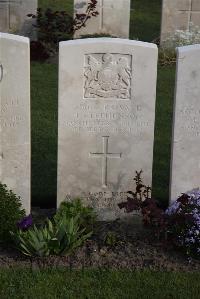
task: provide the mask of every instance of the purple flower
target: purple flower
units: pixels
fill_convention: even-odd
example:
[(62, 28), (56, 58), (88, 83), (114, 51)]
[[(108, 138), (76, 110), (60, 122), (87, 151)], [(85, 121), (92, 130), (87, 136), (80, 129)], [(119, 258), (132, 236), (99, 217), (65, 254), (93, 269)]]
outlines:
[(26, 230), (33, 225), (33, 221), (31, 213), (30, 215), (25, 217), (20, 221), (17, 223), (17, 227), (22, 230), (24, 231)]
[(172, 203), (171, 206), (169, 206), (167, 210), (166, 209), (165, 213), (170, 216), (171, 215), (175, 214), (179, 208), (180, 206), (180, 202), (175, 201), (175, 202)]

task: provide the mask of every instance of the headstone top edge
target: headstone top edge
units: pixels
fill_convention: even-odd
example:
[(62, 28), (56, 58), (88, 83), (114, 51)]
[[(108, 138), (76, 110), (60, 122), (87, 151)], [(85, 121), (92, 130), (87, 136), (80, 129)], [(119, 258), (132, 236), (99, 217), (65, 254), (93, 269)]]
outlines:
[(26, 37), (12, 34), (8, 33), (4, 33), (0, 32), (0, 39), (7, 39), (17, 41), (23, 42), (28, 44), (30, 43), (30, 39)]
[(89, 38), (87, 39), (75, 39), (77, 40), (64, 41), (60, 42), (60, 47), (63, 47), (69, 45), (77, 45), (96, 44), (101, 43), (114, 44), (122, 44), (132, 46), (139, 46), (149, 48), (158, 49), (157, 45), (152, 43), (145, 42), (136, 40), (132, 40), (120, 38)]
[(193, 51), (200, 50), (200, 44), (193, 44), (195, 45), (190, 45), (179, 47), (176, 48), (177, 53), (179, 54)]

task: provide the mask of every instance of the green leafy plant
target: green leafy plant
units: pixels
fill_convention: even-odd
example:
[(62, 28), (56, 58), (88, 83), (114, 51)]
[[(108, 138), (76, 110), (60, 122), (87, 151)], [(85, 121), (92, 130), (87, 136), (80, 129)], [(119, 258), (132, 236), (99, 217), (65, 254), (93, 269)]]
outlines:
[(80, 215), (78, 214), (75, 216), (71, 216), (65, 214), (59, 217), (54, 217), (52, 221), (48, 219), (44, 227), (38, 228), (35, 225), (31, 228), (25, 231), (20, 229), (15, 233), (11, 233), (14, 240), (19, 251), (20, 251), (25, 255), (30, 257), (35, 256), (44, 257), (52, 255), (64, 255), (71, 254), (75, 249), (83, 244), (92, 234), (92, 232), (87, 233), (85, 228), (80, 229)]
[(104, 244), (107, 246), (113, 247), (114, 246), (117, 244), (118, 240), (116, 233), (111, 231), (108, 231), (104, 239)]
[(175, 65), (176, 63), (176, 53), (175, 49), (171, 48), (160, 48), (159, 51), (159, 65), (164, 66)]
[(72, 39), (74, 32), (81, 28), (86, 26), (87, 21), (92, 17), (97, 17), (98, 13), (96, 9), (97, 4), (97, 0), (90, 0), (87, 5), (85, 13), (77, 13), (74, 18), (70, 14), (65, 11), (53, 11), (52, 9), (48, 8), (44, 11), (39, 7), (36, 14), (29, 14), (27, 16), (37, 20), (36, 24), (32, 26), (37, 27), (38, 37), (39, 41), (35, 41), (31, 42), (31, 58), (34, 60), (40, 60), (45, 59), (52, 55), (56, 54), (58, 50), (58, 43), (61, 41)]
[(87, 206), (83, 206), (82, 202), (81, 200), (77, 198), (77, 199), (70, 201), (65, 201), (61, 203), (59, 208), (55, 216), (56, 221), (58, 221), (64, 217), (74, 217), (77, 215), (79, 215), (79, 224), (81, 228), (86, 228), (86, 231), (90, 231), (92, 229), (97, 217), (96, 213), (94, 212), (93, 208)]
[(1, 183), (0, 184), (0, 241), (3, 243), (11, 240), (10, 231), (15, 231), (17, 230), (16, 223), (22, 219), (25, 215), (25, 211), (22, 208), (21, 202), (19, 197), (10, 190), (8, 190), (7, 186)]

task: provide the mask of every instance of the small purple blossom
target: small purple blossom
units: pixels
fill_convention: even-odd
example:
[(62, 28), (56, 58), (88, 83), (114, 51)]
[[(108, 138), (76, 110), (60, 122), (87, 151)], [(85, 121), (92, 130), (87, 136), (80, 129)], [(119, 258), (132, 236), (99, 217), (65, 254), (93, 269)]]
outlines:
[(168, 208), (165, 212), (165, 214), (168, 218), (168, 230), (174, 238), (179, 246), (184, 247), (188, 255), (193, 254), (200, 256), (200, 189), (196, 188), (183, 194), (176, 200)]
[(25, 217), (20, 221), (17, 223), (17, 227), (20, 229), (24, 231), (29, 229), (29, 226), (30, 228), (33, 224), (33, 221), (31, 213), (30, 215), (29, 215)]
[(180, 202), (174, 201), (176, 202), (173, 202), (171, 206), (169, 206), (167, 210), (166, 209), (165, 214), (170, 215), (175, 214), (179, 208), (180, 206)]

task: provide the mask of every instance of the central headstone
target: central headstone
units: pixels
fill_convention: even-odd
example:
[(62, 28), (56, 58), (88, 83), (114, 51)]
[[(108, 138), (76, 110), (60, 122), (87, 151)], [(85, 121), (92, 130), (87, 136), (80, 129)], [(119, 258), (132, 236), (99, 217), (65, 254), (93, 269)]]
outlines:
[[(129, 38), (130, 9), (130, 0), (97, 0), (97, 6), (98, 16), (92, 17), (87, 21), (86, 26), (82, 28), (76, 32), (75, 37), (79, 37), (83, 35), (100, 34), (106, 34), (117, 37), (124, 38)], [(88, 4), (91, 0), (74, 0), (74, 13), (82, 14), (86, 13)]]
[(30, 151), (30, 58), (29, 39), (27, 38), (15, 35), (0, 33), (0, 182), (4, 183), (18, 195), (21, 197), (23, 208), (25, 208), (27, 213), (30, 213)]
[(151, 185), (154, 133), (157, 57), (157, 47), (151, 44), (120, 39), (101, 38), (64, 42), (60, 43), (59, 82), (59, 124), (58, 157), (58, 205), (65, 199), (80, 197), (97, 210), (100, 219), (114, 219), (120, 216), (120, 211), (117, 204), (126, 198), (126, 192), (133, 189), (134, 185), (133, 179), (136, 170), (143, 169), (144, 181), (147, 185)]

